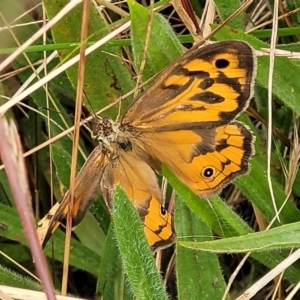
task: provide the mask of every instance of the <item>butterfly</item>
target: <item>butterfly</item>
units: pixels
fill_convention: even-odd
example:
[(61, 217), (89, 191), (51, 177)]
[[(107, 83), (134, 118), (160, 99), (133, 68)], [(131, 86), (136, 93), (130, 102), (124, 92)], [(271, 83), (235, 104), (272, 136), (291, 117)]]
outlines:
[[(155, 172), (160, 172), (162, 164), (166, 165), (174, 175), (193, 192), (202, 197), (209, 197), (218, 193), (237, 177), (247, 173), (249, 169), (249, 160), (254, 153), (254, 137), (246, 125), (235, 120), (248, 106), (253, 94), (253, 88), (256, 71), (256, 57), (253, 49), (247, 43), (238, 41), (223, 41), (199, 48), (186, 53), (160, 73), (153, 85), (134, 101), (118, 124), (107, 118), (99, 118), (96, 133), (99, 144), (90, 155), (75, 179), (74, 203), (72, 210), (73, 226), (79, 225), (99, 190), (111, 210), (116, 185), (120, 185), (131, 200), (141, 219), (150, 246), (154, 249), (166, 247), (172, 244), (175, 238), (171, 215), (162, 204), (162, 195)], [(47, 241), (67, 214), (70, 193), (69, 190), (39, 223), (38, 234), (41, 243), (44, 247)]]

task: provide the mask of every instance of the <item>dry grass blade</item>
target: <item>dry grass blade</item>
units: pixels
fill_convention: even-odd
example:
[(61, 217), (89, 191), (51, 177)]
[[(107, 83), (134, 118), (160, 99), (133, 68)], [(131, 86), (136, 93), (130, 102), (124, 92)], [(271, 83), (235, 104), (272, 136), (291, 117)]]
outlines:
[(70, 200), (68, 206), (67, 221), (66, 232), (66, 236), (64, 256), (63, 276), (62, 285), (62, 295), (66, 295), (67, 290), (68, 274), (69, 266), (70, 246), (71, 242), (72, 220), (72, 211), (74, 195), (75, 185), (76, 169), (78, 149), (79, 139), (80, 122), (82, 106), (83, 92), (84, 81), (85, 63), (85, 52), (87, 45), (86, 43), (88, 35), (88, 27), (90, 8), (90, 0), (84, 0), (82, 22), (81, 42), (79, 66), (77, 83), (76, 106), (75, 115), (74, 136), (72, 152), (71, 172), (70, 177)]
[[(1, 106), (0, 107), (0, 114), (4, 114), (7, 110), (11, 108), (26, 97), (48, 82), (56, 77), (67, 69), (72, 66), (79, 61), (79, 55), (75, 56), (62, 65), (47, 75), (37, 82), (32, 85), (27, 89), (23, 92)], [(85, 56), (91, 53), (125, 30), (130, 26), (130, 22), (127, 22), (121, 26), (105, 37), (86, 49)]]
[(299, 124), (298, 117), (294, 116), (295, 121), (294, 124), (294, 135), (293, 146), (291, 150), (289, 165), (288, 171), (285, 173), (286, 179), (285, 190), (286, 194), (292, 193), (291, 192), (292, 188), (295, 182), (296, 176), (299, 168), (300, 156), (300, 147), (298, 134), (300, 133), (298, 132)]
[(276, 268), (273, 269), (264, 276), (257, 282), (248, 289), (239, 297), (235, 300), (247, 300), (252, 298), (259, 291), (271, 281), (276, 277), (279, 275), (291, 265), (300, 258), (300, 249), (298, 249), (288, 257), (282, 262), (278, 264)]
[(275, 197), (271, 177), (271, 166), (272, 144), (272, 101), (273, 81), (273, 77), (275, 58), (275, 53), (274, 53), (276, 46), (277, 39), (278, 19), (278, 5), (279, 5), (277, 0), (275, 0), (274, 5), (274, 10), (273, 15), (274, 17), (273, 22), (273, 26), (271, 42), (270, 55), (269, 79), (268, 96), (268, 113), (269, 111), (268, 120), (268, 158), (267, 169), (269, 188), (276, 216), (279, 222), (280, 219), (276, 205)]
[(28, 40), (22, 45), (12, 54), (4, 61), (0, 64), (0, 71), (4, 70), (11, 62), (15, 59), (29, 46), (40, 37), (49, 29), (61, 19), (66, 14), (72, 9), (76, 6), (80, 4), (83, 0), (73, 0), (61, 10), (56, 17), (49, 21), (45, 27), (43, 27), (38, 31)]
[(190, 1), (186, 0), (186, 1), (173, 0), (172, 3), (176, 11), (185, 25), (189, 30), (189, 31), (193, 37), (194, 41), (197, 42), (201, 41), (203, 37), (201, 30), (198, 23), (198, 20), (191, 6)]
[(0, 290), (0, 296), (2, 300), (13, 300), (13, 298), (12, 298)]
[[(33, 290), (24, 289), (13, 287), (0, 285), (0, 290), (8, 296), (7, 300), (13, 299), (28, 300), (47, 300), (50, 298), (47, 298), (46, 294), (42, 292), (32, 291)], [(56, 295), (56, 300), (86, 300), (86, 299), (75, 297), (66, 296)], [(0, 297), (2, 297), (1, 293)], [(2, 299), (6, 300), (5, 298)]]
[(30, 247), (33, 259), (36, 265), (39, 276), (42, 282), (42, 285), (47, 295), (48, 299), (55, 299), (54, 289), (46, 263), (45, 257), (40, 246), (36, 232), (36, 228), (31, 206), (28, 182), (26, 175), (27, 174), (23, 157), (21, 144), (16, 127), (13, 121), (8, 122), (5, 117), (0, 117), (0, 155), (2, 160), (6, 167), (5, 169), (16, 204)]

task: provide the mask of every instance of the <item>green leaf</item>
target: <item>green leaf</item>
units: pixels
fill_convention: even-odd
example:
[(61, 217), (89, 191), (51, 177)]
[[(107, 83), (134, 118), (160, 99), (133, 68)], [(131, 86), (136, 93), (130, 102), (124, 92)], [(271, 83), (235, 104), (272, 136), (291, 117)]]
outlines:
[(126, 283), (124, 271), (119, 250), (117, 246), (116, 239), (114, 232), (114, 227), (110, 226), (107, 236), (104, 252), (102, 257), (101, 264), (99, 269), (97, 285), (96, 293), (102, 295), (103, 299), (122, 299), (124, 300), (128, 298), (132, 300), (131, 294), (129, 290), (129, 285)]
[[(92, 108), (91, 112), (97, 111), (114, 101), (122, 95), (130, 91), (134, 86), (131, 75), (126, 67), (118, 57), (121, 57), (121, 51), (115, 48), (105, 45), (87, 56), (85, 66), (85, 81), (84, 90), (90, 102), (84, 101), (88, 108)], [(79, 5), (71, 11), (60, 21), (52, 28), (52, 33), (55, 43), (79, 42), (81, 33), (82, 6)], [(106, 23), (99, 15), (94, 5), (91, 5), (89, 17), (89, 38), (93, 40), (99, 40), (109, 33), (109, 28)], [(45, 0), (44, 2), (48, 17), (51, 18), (65, 5), (70, 1), (67, 0), (59, 0), (55, 1), (49, 0)], [(78, 65), (74, 65), (66, 71), (66, 72), (74, 88), (77, 86), (77, 77)], [(79, 49), (77, 51), (67, 50), (60, 51), (60, 58), (65, 59), (78, 53)], [(112, 118), (116, 116), (116, 111), (106, 113)], [(125, 109), (125, 105), (122, 105), (123, 109)]]
[(162, 283), (160, 275), (157, 270), (150, 248), (145, 236), (141, 223), (141, 221), (135, 209), (125, 193), (120, 187), (117, 186), (113, 203), (113, 210), (115, 230), (118, 244), (120, 251), (125, 271), (128, 276), (129, 281), (133, 291), (137, 299), (168, 299)]
[[(5, 230), (0, 230), (0, 235), (6, 238), (20, 243), (27, 246), (27, 242), (17, 210), (6, 205), (0, 204), (0, 220), (5, 224), (9, 224)], [(84, 246), (80, 243), (74, 239), (72, 239), (71, 243), (70, 264), (79, 268), (87, 271), (93, 274), (97, 274), (97, 264), (100, 264), (100, 257), (92, 251)], [(57, 260), (63, 262), (64, 258), (64, 251), (65, 235), (62, 231), (57, 230), (54, 235), (55, 257)], [(51, 241), (47, 245), (45, 249), (45, 254), (50, 257), (53, 255)]]
[[(241, 1), (237, 0), (227, 0), (229, 1), (216, 0), (215, 3), (218, 10), (223, 20), (223, 21), (229, 17), (233, 14), (239, 9), (241, 5)], [(229, 24), (232, 29), (241, 30), (243, 30), (245, 26), (244, 27), (243, 13), (239, 13), (241, 14), (235, 16), (235, 17)]]
[(128, 2), (131, 14), (131, 26), (132, 48), (136, 67), (139, 71), (144, 53), (147, 34), (148, 30), (151, 30), (151, 33), (147, 50), (147, 54), (146, 63), (143, 74), (143, 79), (147, 80), (160, 71), (171, 62), (180, 56), (183, 52), (180, 44), (172, 29), (164, 18), (159, 14), (153, 12), (153, 22), (151, 28), (149, 25), (150, 10), (142, 6), (133, 0), (129, 0)]
[(181, 245), (187, 243), (195, 243), (212, 240), (212, 233), (209, 227), (202, 221), (190, 210), (179, 196), (176, 196), (175, 207), (175, 225), (177, 237), (176, 254), (176, 270), (178, 289), (178, 299), (193, 299), (196, 295), (201, 299), (207, 298), (212, 299), (221, 299), (224, 293), (226, 286), (223, 278), (218, 259), (217, 254), (182, 247)]
[[(106, 234), (103, 232), (101, 224), (98, 224), (98, 222), (91, 212), (88, 211), (85, 216), (81, 223), (76, 227), (75, 231), (76, 235), (79, 239), (83, 246), (87, 247), (88, 248), (98, 255), (101, 256), (103, 255), (104, 247), (104, 243), (106, 239)], [(88, 232), (89, 234), (86, 233)]]

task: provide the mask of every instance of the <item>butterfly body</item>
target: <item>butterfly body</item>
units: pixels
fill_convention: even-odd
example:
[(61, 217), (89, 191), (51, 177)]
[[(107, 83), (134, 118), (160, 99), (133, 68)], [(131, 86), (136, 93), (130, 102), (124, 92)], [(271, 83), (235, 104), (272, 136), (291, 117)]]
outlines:
[[(89, 157), (76, 178), (73, 215), (75, 225), (80, 222), (98, 190), (99, 190), (111, 210), (115, 186), (119, 184), (125, 191), (140, 215), (150, 245), (154, 248), (169, 246), (174, 240), (174, 234), (171, 215), (167, 212), (162, 204), (161, 193), (154, 170), (159, 172), (163, 163), (187, 186), (196, 194), (202, 197), (208, 197), (218, 193), (235, 178), (248, 172), (250, 158), (254, 152), (253, 148), (254, 138), (246, 125), (235, 120), (238, 115), (246, 109), (252, 96), (256, 64), (254, 51), (248, 44), (236, 41), (229, 41), (213, 44), (187, 53), (159, 74), (158, 80), (130, 106), (119, 124), (107, 118), (99, 118), (96, 127), (93, 131), (98, 140), (99, 144)], [(45, 217), (41, 223), (44, 230), (40, 230), (42, 244), (48, 239), (66, 213), (69, 191), (58, 205), (58, 213), (49, 211), (47, 223)]]

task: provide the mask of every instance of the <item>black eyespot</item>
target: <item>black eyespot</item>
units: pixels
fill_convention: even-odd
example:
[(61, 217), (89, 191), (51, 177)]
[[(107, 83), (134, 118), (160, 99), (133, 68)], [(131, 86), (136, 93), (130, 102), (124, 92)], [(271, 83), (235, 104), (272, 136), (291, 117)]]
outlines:
[(161, 213), (164, 217), (165, 216), (167, 212), (165, 207), (163, 206), (161, 206)]
[(225, 59), (219, 59), (217, 60), (216, 60), (215, 64), (216, 68), (221, 69), (227, 68), (229, 65), (229, 61)]
[(203, 172), (203, 176), (206, 178), (210, 178), (214, 175), (214, 171), (213, 168), (210, 167), (206, 168)]

